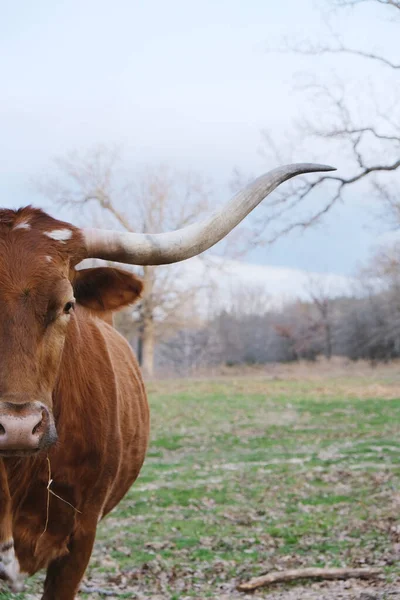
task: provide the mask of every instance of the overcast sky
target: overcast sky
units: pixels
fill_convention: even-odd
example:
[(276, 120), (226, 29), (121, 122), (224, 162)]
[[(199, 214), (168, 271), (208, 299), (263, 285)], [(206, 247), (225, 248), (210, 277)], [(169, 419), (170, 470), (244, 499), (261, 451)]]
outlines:
[[(326, 35), (327, 2), (306, 0), (166, 0), (48, 0), (9, 2), (0, 0), (0, 133), (0, 179), (1, 205), (10, 207), (31, 203), (42, 204), (32, 187), (32, 179), (51, 169), (51, 158), (74, 149), (86, 148), (98, 143), (122, 145), (129, 165), (161, 161), (206, 172), (222, 191), (235, 166), (244, 173), (258, 175), (276, 164), (262, 158), (259, 152), (261, 130), (266, 129), (274, 136), (284, 156), (290, 149), (291, 158), (303, 162), (320, 157), (300, 154), (288, 146), (288, 134), (304, 108), (304, 98), (292, 91), (302, 72), (335, 68), (332, 58), (325, 62), (268, 53), (266, 47), (277, 45), (282, 38), (319, 40)], [(355, 189), (345, 203), (334, 209), (318, 229), (280, 241), (274, 247), (253, 252), (249, 259), (260, 264), (280, 265), (318, 271), (351, 273), (384, 231), (383, 225), (377, 221), (375, 206)], [(387, 23), (380, 22), (372, 6), (353, 15), (345, 14), (336, 24), (350, 39), (367, 48), (385, 48), (390, 53), (396, 46), (396, 38)], [(338, 68), (354, 69), (358, 77), (363, 75), (363, 65), (342, 61)], [(341, 157), (323, 155), (321, 159), (341, 168)]]

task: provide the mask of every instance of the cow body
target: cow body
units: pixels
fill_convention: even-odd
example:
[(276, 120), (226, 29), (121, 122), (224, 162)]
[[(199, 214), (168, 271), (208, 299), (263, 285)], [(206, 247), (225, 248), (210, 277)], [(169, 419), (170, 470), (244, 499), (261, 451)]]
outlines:
[[(56, 570), (58, 579), (63, 578), (62, 590), (59, 584), (44, 597), (62, 599), (72, 598), (88, 563), (99, 519), (110, 511), (121, 499), (135, 480), (143, 463), (148, 439), (149, 420), (146, 396), (137, 364), (128, 345), (123, 338), (104, 321), (78, 313), (78, 317), (68, 332), (58, 384), (54, 397), (54, 412), (59, 438), (57, 444), (45, 455), (29, 458), (3, 458), (9, 486), (15, 550), (22, 572), (32, 574), (50, 566), (50, 572)], [(49, 514), (47, 515), (49, 463), (53, 482), (50, 489), (62, 499), (49, 494)], [(53, 561), (65, 557), (62, 561), (51, 567)], [(51, 587), (53, 576), (48, 583)]]
[[(43, 600), (73, 600), (90, 558), (98, 521), (118, 503), (137, 477), (144, 460), (149, 434), (149, 413), (143, 382), (134, 356), (128, 344), (108, 323), (110, 311), (134, 301), (141, 289), (133, 275), (110, 269), (94, 269), (87, 273), (71, 273), (70, 255), (55, 236), (47, 243), (45, 232), (65, 231), (65, 225), (38, 211), (25, 209), (22, 222), (39, 231), (43, 245), (39, 252), (52, 260), (54, 282), (60, 278), (73, 288), (79, 305), (67, 320), (59, 308), (50, 325), (39, 326), (37, 337), (24, 347), (31, 330), (12, 329), (10, 322), (18, 328), (30, 311), (25, 296), (36, 311), (42, 300), (47, 315), (49, 303), (43, 299), (46, 282), (33, 280), (33, 265), (26, 262), (31, 253), (31, 264), (37, 259), (38, 247), (29, 241), (29, 229), (15, 230), (22, 217), (10, 215), (1, 239), (2, 214), (0, 210), (0, 240), (8, 245), (2, 261), (6, 260), (10, 244), (15, 244), (14, 260), (0, 265), (0, 304), (9, 321), (4, 322), (0, 312), (0, 330), (7, 332), (13, 352), (19, 351), (20, 367), (15, 356), (9, 356), (6, 336), (0, 339), (0, 403), (17, 419), (20, 410), (46, 397), (44, 382), (48, 377), (37, 355), (46, 354), (48, 369), (55, 369), (54, 377), (48, 376), (51, 386), (51, 403), (44, 406), (45, 422), (53, 420), (59, 441), (42, 449), (39, 440), (37, 451), (25, 456), (13, 448), (2, 450), (0, 461), (0, 575), (16, 589), (19, 585), (18, 571), (30, 575), (41, 569), (47, 569)], [(3, 363), (15, 370), (12, 377), (1, 373)], [(79, 245), (73, 226), (70, 240)], [(18, 248), (23, 257), (18, 265)], [(39, 381), (33, 388), (31, 379)], [(35, 328), (36, 320), (29, 327)]]

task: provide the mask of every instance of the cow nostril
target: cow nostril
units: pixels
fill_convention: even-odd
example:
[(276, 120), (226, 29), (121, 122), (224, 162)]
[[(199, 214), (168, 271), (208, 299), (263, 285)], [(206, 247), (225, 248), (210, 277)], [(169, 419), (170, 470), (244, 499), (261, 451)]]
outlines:
[(32, 433), (33, 435), (37, 433), (37, 432), (41, 426), (43, 422), (43, 418), (41, 418), (41, 419), (34, 427), (32, 431)]
[(4, 427), (1, 423), (0, 425), (0, 435), (5, 435), (6, 432)]

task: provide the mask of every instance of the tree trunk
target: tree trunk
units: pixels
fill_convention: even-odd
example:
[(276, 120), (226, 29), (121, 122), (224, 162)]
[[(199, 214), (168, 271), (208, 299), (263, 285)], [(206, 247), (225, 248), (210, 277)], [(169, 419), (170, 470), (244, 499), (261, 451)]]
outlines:
[(332, 335), (330, 323), (327, 321), (325, 324), (325, 355), (328, 360), (330, 360), (332, 356)]
[(141, 348), (142, 360), (141, 364), (143, 373), (145, 377), (152, 377), (154, 374), (154, 328), (152, 319), (147, 319), (143, 321), (142, 340)]
[(143, 270), (144, 291), (142, 296), (141, 319), (139, 331), (138, 354), (138, 358), (144, 377), (153, 377), (154, 373), (154, 357), (155, 341), (153, 299), (153, 294), (154, 274), (152, 268), (145, 266)]
[(144, 365), (143, 364), (143, 340), (142, 325), (141, 323), (138, 330), (137, 349), (137, 358), (140, 366)]

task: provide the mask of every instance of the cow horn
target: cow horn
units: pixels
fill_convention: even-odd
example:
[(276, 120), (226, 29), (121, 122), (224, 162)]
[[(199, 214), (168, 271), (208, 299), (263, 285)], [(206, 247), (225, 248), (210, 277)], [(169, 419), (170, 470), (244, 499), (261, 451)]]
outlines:
[(327, 165), (300, 163), (277, 168), (261, 176), (251, 183), (243, 190), (239, 192), (227, 203), (201, 221), (172, 232), (155, 234), (123, 232), (97, 229), (83, 229), (82, 232), (85, 242), (88, 258), (97, 258), (135, 265), (158, 265), (178, 262), (200, 254), (214, 245), (223, 238), (247, 216), (256, 206), (280, 184), (293, 177), (300, 174), (336, 170)]

